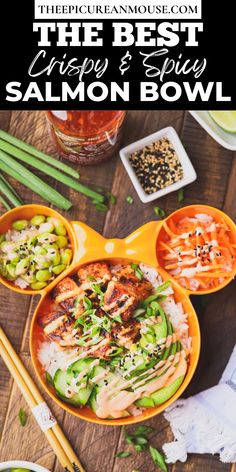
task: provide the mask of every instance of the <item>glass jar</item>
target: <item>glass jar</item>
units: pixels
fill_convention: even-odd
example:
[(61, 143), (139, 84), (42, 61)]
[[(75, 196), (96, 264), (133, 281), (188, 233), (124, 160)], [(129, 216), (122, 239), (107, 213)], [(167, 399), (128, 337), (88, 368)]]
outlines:
[(122, 127), (126, 112), (113, 110), (107, 111), (102, 110), (92, 111), (78, 111), (71, 110), (67, 111), (46, 111), (46, 115), (50, 126), (51, 134), (61, 156), (73, 162), (88, 165), (96, 164), (106, 160), (116, 153), (119, 149), (122, 133)]

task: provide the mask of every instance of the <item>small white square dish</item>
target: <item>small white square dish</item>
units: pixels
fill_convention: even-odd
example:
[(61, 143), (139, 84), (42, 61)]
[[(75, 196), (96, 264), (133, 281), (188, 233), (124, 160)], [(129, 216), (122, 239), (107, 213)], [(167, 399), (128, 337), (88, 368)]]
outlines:
[(225, 148), (233, 151), (236, 150), (236, 133), (232, 133), (225, 131), (215, 122), (207, 111), (188, 111), (195, 119), (208, 133), (212, 138)]
[[(148, 203), (169, 193), (178, 190), (196, 180), (197, 176), (190, 160), (178, 135), (173, 127), (166, 127), (127, 146), (120, 150), (120, 157), (125, 168), (140, 198), (143, 203)], [(150, 194), (145, 191), (130, 161), (130, 158), (133, 153), (140, 151), (144, 148), (165, 138), (168, 139), (173, 148), (182, 167), (183, 171), (183, 177), (179, 180)]]

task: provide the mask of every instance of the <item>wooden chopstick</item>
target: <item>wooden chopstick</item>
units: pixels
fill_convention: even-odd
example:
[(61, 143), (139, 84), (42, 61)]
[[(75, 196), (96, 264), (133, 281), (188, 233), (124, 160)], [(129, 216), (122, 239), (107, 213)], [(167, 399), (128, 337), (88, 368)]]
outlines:
[[(35, 399), (37, 404), (44, 402), (44, 400), (41, 394), (30, 376), (28, 372), (25, 368), (20, 358), (18, 357), (11, 344), (1, 327), (0, 328), (0, 338), (5, 346), (9, 354), (13, 360), (19, 372), (21, 372), (22, 376), (25, 380), (32, 394)], [(57, 423), (52, 429), (59, 440), (67, 454), (69, 459), (72, 464), (74, 463), (78, 464), (80, 468), (81, 472), (85, 472), (81, 464), (79, 465), (79, 461), (63, 432)]]
[[(0, 353), (4, 361), (17, 384), (30, 407), (32, 409), (36, 406), (44, 401), (44, 400), (23, 364), (21, 360), (16, 353), (1, 327), (0, 328)], [(74, 472), (76, 470), (80, 472), (85, 472), (85, 470), (75, 454), (63, 432), (58, 424), (45, 431), (45, 434), (52, 448), (56, 454), (62, 466), (70, 472)]]
[[(22, 377), (19, 373), (13, 361), (9, 355), (1, 340), (0, 341), (0, 353), (3, 360), (10, 372), (22, 394), (32, 410), (37, 404), (33, 396), (30, 392)], [(52, 448), (56, 454), (60, 462), (64, 468), (68, 467), (69, 472), (73, 472), (73, 470), (68, 463), (68, 458), (60, 446), (60, 444), (57, 440), (54, 434), (52, 435), (50, 430), (46, 430), (45, 434)]]

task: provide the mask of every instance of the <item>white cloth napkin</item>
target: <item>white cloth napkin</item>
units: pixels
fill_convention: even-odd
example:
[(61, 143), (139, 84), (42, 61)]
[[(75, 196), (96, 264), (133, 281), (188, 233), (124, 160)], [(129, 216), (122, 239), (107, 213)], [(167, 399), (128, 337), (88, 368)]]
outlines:
[(236, 462), (236, 344), (233, 352), (218, 385), (202, 392), (185, 400), (179, 400), (166, 410), (164, 414), (165, 418), (169, 421), (176, 441), (164, 444), (163, 448), (166, 458), (166, 462), (173, 463), (178, 460), (184, 462), (187, 458), (187, 453), (204, 453), (219, 454), (221, 462)]

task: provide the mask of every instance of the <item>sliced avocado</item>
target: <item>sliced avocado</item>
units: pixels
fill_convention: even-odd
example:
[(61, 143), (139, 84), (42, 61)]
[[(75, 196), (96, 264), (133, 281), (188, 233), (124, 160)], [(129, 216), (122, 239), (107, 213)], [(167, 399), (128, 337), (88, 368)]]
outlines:
[[(170, 346), (165, 348), (161, 357), (162, 360), (166, 360), (169, 356), (171, 352), (172, 346), (171, 344)], [(165, 336), (172, 335), (173, 333), (173, 329), (171, 324), (168, 318), (169, 317), (166, 317), (167, 327), (167, 335)]]
[(63, 400), (73, 405), (78, 406), (84, 406), (87, 402), (90, 396), (92, 391), (92, 387), (88, 385), (85, 387), (79, 389), (78, 393), (74, 394), (71, 398), (66, 397), (66, 391), (70, 383), (71, 379), (67, 372), (60, 369), (58, 369), (55, 374), (54, 377), (54, 386), (57, 393)]
[(151, 326), (148, 327), (148, 331), (147, 333), (143, 333), (140, 340), (140, 345), (144, 350), (146, 349), (148, 344), (151, 344), (156, 345), (156, 342), (160, 339), (165, 338), (167, 335), (168, 329), (166, 316), (165, 315), (162, 311), (160, 317), (161, 315), (162, 320), (160, 323), (156, 323)]
[(141, 407), (145, 407), (147, 408), (156, 406), (155, 405), (154, 400), (152, 398), (148, 397), (145, 397), (138, 399), (135, 403), (136, 406)]
[(155, 331), (156, 339), (157, 340), (164, 338), (167, 336), (167, 331), (168, 329), (167, 324), (167, 320), (164, 312), (162, 313), (161, 311), (161, 316), (162, 320), (161, 323), (158, 323), (153, 326)]
[(172, 384), (159, 390), (158, 390), (152, 394), (151, 395), (151, 399), (153, 399), (155, 406), (159, 405), (163, 403), (173, 396), (174, 394), (178, 389), (182, 383), (184, 379), (185, 376), (183, 375), (179, 377), (172, 383)]
[[(89, 404), (93, 412), (97, 415), (98, 406), (97, 403), (96, 399), (97, 395), (101, 389), (101, 387), (98, 387), (96, 386), (94, 387), (89, 400)], [(129, 412), (127, 410), (123, 410), (125, 411), (122, 411), (121, 417), (125, 417), (130, 416)], [(107, 417), (106, 419), (113, 419), (113, 417), (109, 416), (111, 417)]]

